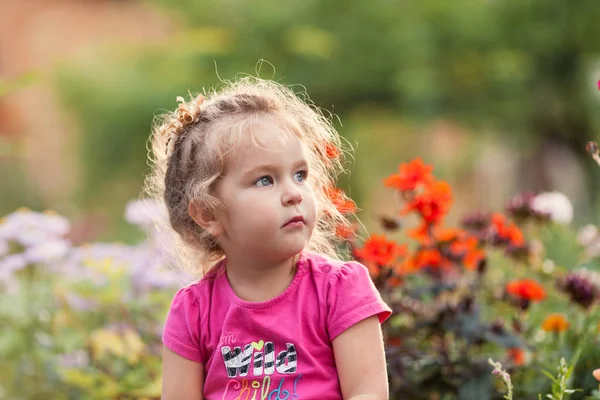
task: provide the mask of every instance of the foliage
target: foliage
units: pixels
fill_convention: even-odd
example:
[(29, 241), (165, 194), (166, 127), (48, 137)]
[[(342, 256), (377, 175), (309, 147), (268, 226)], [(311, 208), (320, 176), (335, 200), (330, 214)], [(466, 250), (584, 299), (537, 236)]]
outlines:
[(127, 220), (148, 230), (149, 239), (137, 245), (94, 243), (74, 248), (65, 237), (72, 227), (65, 218), (50, 212), (38, 213), (25, 209), (9, 214), (0, 224), (0, 282), (6, 290), (0, 292), (0, 320), (7, 329), (0, 330), (0, 355), (5, 362), (0, 369), (0, 398), (102, 399), (159, 399), (161, 387), (161, 325), (173, 293), (182, 281), (175, 273), (165, 269), (170, 260), (164, 251), (165, 239), (150, 227), (149, 202), (132, 202), (127, 208)]
[[(600, 364), (598, 322), (600, 235), (593, 225), (580, 231), (576, 250), (582, 254), (579, 260), (569, 255), (570, 265), (559, 265), (549, 258), (549, 254), (573, 254), (570, 247), (556, 248), (571, 242), (553, 237), (556, 231), (565, 238), (569, 229), (553, 221), (568, 223), (572, 213), (568, 199), (556, 194), (521, 195), (510, 200), (506, 213), (477, 213), (464, 217), (461, 229), (443, 225), (452, 204), (452, 187), (432, 175), (432, 167), (418, 159), (400, 166), (399, 171), (384, 181), (399, 202), (400, 214), (381, 218), (385, 234), (376, 234), (360, 241), (357, 228), (337, 230), (352, 255), (368, 267), (375, 284), (395, 314), (383, 325), (392, 398), (484, 400), (502, 398), (503, 389), (493, 381), (492, 370), (512, 385), (510, 395), (515, 399), (531, 399), (544, 392), (558, 400), (568, 393), (573, 400), (596, 395), (597, 383), (589, 372)], [(170, 238), (152, 228), (152, 222), (165, 217), (161, 210), (143, 199), (127, 205), (126, 220), (145, 229), (149, 239), (135, 245), (96, 243), (75, 247), (69, 242), (70, 222), (55, 213), (19, 210), (0, 220), (0, 284), (6, 289), (0, 293), (0, 322), (12, 328), (0, 331), (0, 353), (6, 362), (0, 371), (0, 395), (9, 398), (103, 399), (160, 398), (160, 346), (161, 324), (175, 289), (188, 278), (168, 271)], [(328, 193), (342, 212), (353, 212), (357, 207), (333, 187)], [(559, 364), (557, 376), (548, 381), (543, 372)], [(501, 360), (506, 369), (498, 364), (489, 365), (489, 358)], [(571, 387), (583, 389), (571, 394)], [(568, 367), (563, 358), (572, 360)]]
[[(489, 358), (502, 359), (512, 377), (515, 399), (537, 397), (537, 393), (566, 393), (566, 381), (582, 386), (584, 392), (572, 394), (573, 399), (582, 398), (597, 387), (589, 372), (600, 360), (600, 354), (596, 349), (598, 341), (598, 297), (600, 285), (596, 247), (596, 232), (580, 238), (586, 246), (581, 259), (569, 258), (569, 264), (559, 265), (547, 255), (557, 251), (546, 247), (556, 232), (563, 232), (572, 217), (572, 205), (559, 193), (523, 194), (510, 199), (505, 212), (477, 212), (463, 217), (460, 227), (446, 227), (444, 222), (452, 203), (452, 192), (448, 183), (434, 179), (431, 167), (417, 159), (400, 167), (398, 173), (387, 178), (383, 184), (391, 188), (399, 204), (399, 214), (380, 218), (385, 234), (375, 234), (361, 241), (357, 234), (345, 235), (352, 255), (369, 267), (374, 282), (396, 314), (384, 325), (392, 398), (429, 399), (435, 396), (468, 400), (496, 399), (500, 395), (490, 376)], [(551, 386), (540, 370), (559, 363), (561, 357), (573, 358), (576, 352), (582, 352), (580, 359), (566, 371), (560, 370), (561, 378)]]

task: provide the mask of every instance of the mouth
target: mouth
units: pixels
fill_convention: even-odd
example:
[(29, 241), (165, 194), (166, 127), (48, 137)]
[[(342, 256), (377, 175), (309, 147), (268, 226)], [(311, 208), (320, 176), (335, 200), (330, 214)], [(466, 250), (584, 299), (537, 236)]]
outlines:
[(282, 227), (285, 227), (291, 225), (297, 225), (304, 224), (304, 218), (301, 216), (296, 216), (287, 221)]

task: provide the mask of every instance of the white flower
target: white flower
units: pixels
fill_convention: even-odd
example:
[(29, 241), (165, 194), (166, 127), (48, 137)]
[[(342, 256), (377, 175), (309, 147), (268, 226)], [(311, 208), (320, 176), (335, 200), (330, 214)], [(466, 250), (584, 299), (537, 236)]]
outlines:
[(573, 206), (567, 196), (559, 192), (547, 192), (536, 195), (534, 198), (531, 205), (532, 209), (538, 213), (549, 214), (552, 221), (563, 224), (569, 224), (573, 218)]
[(591, 257), (599, 257), (600, 255), (600, 241), (597, 237), (590, 244), (586, 246), (585, 250), (587, 255)]
[(592, 224), (588, 224), (580, 229), (577, 235), (578, 242), (583, 246), (589, 246), (594, 240), (598, 235), (598, 228)]

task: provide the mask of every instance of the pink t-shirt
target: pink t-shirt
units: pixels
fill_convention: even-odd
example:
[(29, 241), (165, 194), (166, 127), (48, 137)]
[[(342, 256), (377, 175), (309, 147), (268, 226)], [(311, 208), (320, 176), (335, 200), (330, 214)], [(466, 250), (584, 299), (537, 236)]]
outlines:
[(205, 365), (204, 396), (207, 400), (260, 399), (274, 400), (293, 399), (342, 399), (332, 346), (332, 340), (347, 329), (363, 319), (376, 315), (381, 323), (391, 314), (391, 310), (382, 300), (370, 278), (366, 267), (356, 262), (344, 262), (332, 260), (317, 254), (304, 251), (300, 256), (295, 277), (289, 286), (279, 296), (264, 302), (246, 302), (235, 295), (221, 265), (198, 282), (179, 290), (174, 297), (163, 332), (163, 344), (180, 356)]

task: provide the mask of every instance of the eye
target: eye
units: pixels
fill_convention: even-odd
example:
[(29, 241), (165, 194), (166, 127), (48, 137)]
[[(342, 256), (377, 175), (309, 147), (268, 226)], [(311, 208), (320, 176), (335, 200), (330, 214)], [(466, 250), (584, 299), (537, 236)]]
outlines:
[(255, 181), (253, 185), (257, 187), (263, 187), (273, 184), (273, 179), (269, 176), (264, 176)]
[(294, 175), (294, 179), (298, 182), (302, 182), (306, 180), (308, 173), (308, 171), (304, 170), (303, 170), (296, 172)]

